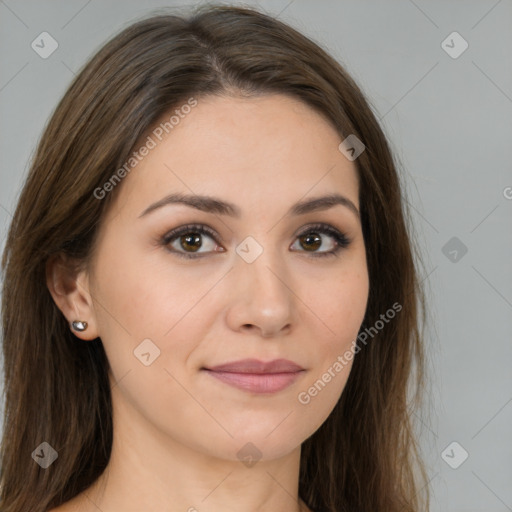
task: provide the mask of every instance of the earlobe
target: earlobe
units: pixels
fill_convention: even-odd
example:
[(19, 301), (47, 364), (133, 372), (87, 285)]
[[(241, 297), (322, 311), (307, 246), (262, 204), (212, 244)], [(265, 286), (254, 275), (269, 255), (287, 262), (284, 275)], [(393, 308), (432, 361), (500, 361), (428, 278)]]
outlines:
[(64, 254), (60, 253), (50, 257), (46, 264), (46, 283), (49, 291), (55, 303), (66, 319), (73, 333), (78, 337), (84, 340), (92, 340), (99, 336), (97, 329), (92, 298), (88, 291), (88, 277), (85, 272), (76, 270), (76, 263)]

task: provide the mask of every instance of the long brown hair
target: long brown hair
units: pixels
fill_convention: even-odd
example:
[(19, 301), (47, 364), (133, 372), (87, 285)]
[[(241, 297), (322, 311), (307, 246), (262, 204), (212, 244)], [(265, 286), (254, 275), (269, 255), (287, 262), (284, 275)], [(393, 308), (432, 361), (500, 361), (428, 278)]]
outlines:
[[(128, 26), (95, 54), (73, 81), (45, 128), (10, 226), (2, 262), (4, 274), (2, 306), (5, 410), (1, 462), (1, 511), (6, 512), (42, 512), (66, 502), (90, 486), (101, 475), (109, 460), (113, 434), (111, 393), (107, 374), (109, 366), (100, 338), (88, 343), (78, 342), (46, 287), (45, 270), (49, 257), (62, 252), (87, 266), (98, 227), (121, 184), (101, 201), (93, 194), (126, 162), (140, 137), (165, 113), (189, 100), (207, 95), (280, 93), (296, 97), (326, 116), (343, 140), (352, 133), (367, 147), (355, 161), (360, 183), (360, 207), (370, 280), (370, 295), (361, 331), (370, 328), (394, 303), (402, 306), (401, 311), (358, 352), (342, 396), (327, 420), (302, 446), (299, 488), (300, 497), (315, 511), (419, 512), (429, 506), (421, 504), (420, 491), (425, 489), (426, 474), (414, 433), (411, 412), (418, 405), (425, 382), (422, 320), (425, 316), (425, 299), (418, 277), (417, 257), (400, 180), (388, 143), (366, 98), (344, 68), (316, 44), (286, 24), (253, 9), (208, 5), (186, 17), (160, 13)], [(32, 452), (45, 441), (57, 451), (58, 459), (45, 470), (33, 461)]]

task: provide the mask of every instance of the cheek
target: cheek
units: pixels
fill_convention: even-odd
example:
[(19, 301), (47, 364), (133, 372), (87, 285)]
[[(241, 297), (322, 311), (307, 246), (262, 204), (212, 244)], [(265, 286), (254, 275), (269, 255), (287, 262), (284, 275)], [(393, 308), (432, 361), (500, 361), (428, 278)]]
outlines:
[(315, 330), (315, 349), (311, 356), (315, 362), (313, 372), (298, 394), (296, 399), (302, 408), (302, 413), (311, 421), (310, 428), (317, 428), (322, 424), (335, 406), (341, 395), (345, 386), (353, 364), (355, 342), (365, 314), (369, 290), (369, 281), (366, 267), (361, 266), (361, 270), (348, 272), (331, 281), (315, 294), (309, 296), (309, 303), (314, 305), (315, 322), (318, 326)]
[(178, 316), (183, 315), (186, 307), (195, 297), (194, 288), (189, 285), (178, 267), (169, 276), (169, 266), (164, 267), (158, 259), (148, 257), (148, 251), (161, 250), (157, 248), (140, 248), (140, 241), (132, 240), (130, 233), (125, 234), (126, 240), (113, 229), (108, 239), (104, 240), (101, 252), (98, 256), (94, 295), (98, 306), (97, 311), (99, 326), (102, 333), (110, 338), (129, 335), (134, 343), (147, 337), (159, 338), (174, 325)]
[(192, 288), (182, 272), (175, 275), (162, 277), (162, 270), (147, 262), (143, 263), (136, 254), (128, 251), (118, 255), (106, 248), (97, 277), (98, 285), (95, 292), (98, 322), (102, 341), (110, 364), (112, 388), (118, 395), (113, 402), (117, 407), (126, 409), (122, 412), (133, 418), (146, 417), (165, 430), (176, 421), (176, 413), (185, 402), (189, 408), (188, 415), (178, 422), (177, 431), (187, 432), (187, 422), (205, 413), (190, 397), (180, 384), (187, 381), (187, 360), (200, 334), (193, 329), (200, 324), (200, 307), (195, 307), (208, 289), (207, 285)]
[(177, 265), (171, 273), (168, 266), (162, 265), (162, 258), (149, 259), (125, 245), (126, 250), (116, 252), (116, 244), (112, 243), (104, 246), (99, 262), (94, 293), (98, 326), (115, 382), (130, 372), (130, 382), (138, 382), (133, 391), (140, 389), (141, 394), (151, 396), (151, 389), (173, 389), (173, 380), (165, 368), (182, 381), (187, 369), (187, 358), (210, 326), (212, 315), (207, 315), (209, 301), (200, 301), (212, 286), (212, 278), (207, 279), (184, 272)]
[(325, 350), (330, 353), (341, 350), (352, 342), (356, 337), (365, 315), (369, 292), (369, 279), (365, 268), (357, 272), (348, 272), (329, 282), (327, 286), (310, 296), (310, 302), (313, 306), (313, 311), (323, 322), (325, 336), (321, 336), (325, 345)]

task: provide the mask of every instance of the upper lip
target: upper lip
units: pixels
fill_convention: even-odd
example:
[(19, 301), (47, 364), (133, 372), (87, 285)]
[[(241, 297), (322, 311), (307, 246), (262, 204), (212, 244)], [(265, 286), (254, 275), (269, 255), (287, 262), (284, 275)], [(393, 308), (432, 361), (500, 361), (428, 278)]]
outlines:
[(278, 359), (266, 362), (255, 359), (245, 359), (210, 367), (206, 367), (207, 370), (220, 372), (243, 373), (262, 374), (285, 373), (293, 373), (303, 370), (305, 369), (292, 361), (285, 359)]

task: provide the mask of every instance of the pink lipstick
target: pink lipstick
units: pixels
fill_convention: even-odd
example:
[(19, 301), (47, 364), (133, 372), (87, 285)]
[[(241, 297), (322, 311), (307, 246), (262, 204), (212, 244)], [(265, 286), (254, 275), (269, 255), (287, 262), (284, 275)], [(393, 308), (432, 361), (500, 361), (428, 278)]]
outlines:
[(285, 359), (278, 359), (267, 362), (263, 362), (256, 359), (245, 359), (202, 369), (206, 371), (212, 376), (227, 384), (231, 385), (240, 389), (256, 393), (273, 393), (284, 389), (293, 383), (306, 369), (293, 362)]

